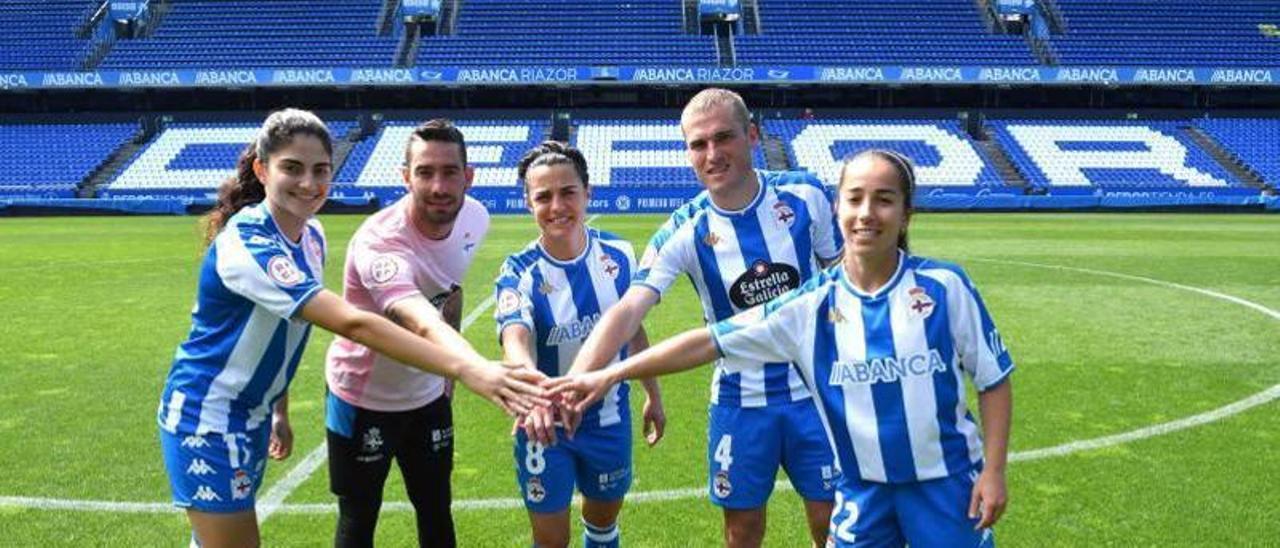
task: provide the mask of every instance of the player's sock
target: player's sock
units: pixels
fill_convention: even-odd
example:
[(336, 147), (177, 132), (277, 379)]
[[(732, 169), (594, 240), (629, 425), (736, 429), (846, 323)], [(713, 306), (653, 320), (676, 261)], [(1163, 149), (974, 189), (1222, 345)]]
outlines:
[(193, 530), (190, 537), (189, 548), (201, 548), (201, 545)]
[(584, 519), (582, 523), (584, 527), (584, 539), (583, 543), (585, 548), (619, 548), (620, 544), (620, 530), (617, 521), (606, 527), (598, 527), (589, 523)]

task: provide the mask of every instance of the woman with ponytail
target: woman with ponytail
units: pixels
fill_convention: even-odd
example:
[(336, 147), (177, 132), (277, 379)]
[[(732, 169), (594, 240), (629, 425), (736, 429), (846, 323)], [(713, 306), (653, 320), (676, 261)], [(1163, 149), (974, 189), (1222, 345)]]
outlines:
[[(493, 365), (476, 355), (426, 341), (379, 315), (357, 309), (323, 287), (326, 244), (323, 230), (315, 215), (325, 202), (333, 173), (331, 137), (323, 122), (312, 113), (290, 108), (271, 113), (239, 160), (236, 175), (221, 185), (217, 206), (206, 218), (208, 248), (201, 268), (190, 333), (175, 354), (158, 409), (161, 444), (175, 505), (185, 509), (193, 530), (193, 543), (202, 546), (257, 546), (260, 542), (254, 503), (268, 456), (283, 458), (289, 451), (288, 429), (280, 403), (300, 360), (312, 323), (416, 368), (459, 380), (467, 387), (515, 415), (544, 402), (536, 372)], [(268, 447), (269, 435), (277, 442)]]
[[(994, 546), (992, 527), (1000, 520), (1008, 501), (1005, 472), (1012, 409), (1011, 376), (1014, 364), (973, 282), (958, 265), (909, 254), (907, 234), (916, 175), (909, 159), (889, 150), (869, 150), (845, 161), (837, 188), (837, 219), (846, 245), (840, 262), (789, 293), (710, 326), (679, 334), (608, 369), (549, 381), (553, 396), (563, 393), (572, 407), (581, 408), (601, 398), (618, 381), (684, 370), (723, 356), (737, 369), (764, 362), (791, 361), (818, 401), (821, 418), (841, 471), (827, 546)], [(981, 423), (974, 420), (966, 405), (965, 378), (977, 389)]]

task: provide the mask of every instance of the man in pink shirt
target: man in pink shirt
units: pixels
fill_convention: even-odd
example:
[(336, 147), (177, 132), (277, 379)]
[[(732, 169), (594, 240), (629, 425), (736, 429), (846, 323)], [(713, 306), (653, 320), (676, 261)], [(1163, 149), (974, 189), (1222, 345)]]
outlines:
[[(450, 478), (453, 460), (451, 387), (444, 378), (414, 370), (349, 339), (336, 337), (329, 349), (325, 366), (328, 389), (326, 416), (331, 491), (338, 497), (339, 511), (335, 546), (372, 546), (384, 484), (393, 458), (397, 461), (416, 515), (420, 546), (454, 546), (456, 542), (450, 507), (451, 499)], [(467, 164), (464, 137), (450, 121), (438, 119), (421, 124), (409, 138), (402, 173), (408, 192), (401, 200), (366, 219), (349, 243), (344, 281), (344, 298), (357, 307), (382, 314), (427, 339), (469, 353), (477, 353), (459, 333), (463, 277), (489, 227), (489, 214), (482, 204), (466, 195), (475, 173)]]

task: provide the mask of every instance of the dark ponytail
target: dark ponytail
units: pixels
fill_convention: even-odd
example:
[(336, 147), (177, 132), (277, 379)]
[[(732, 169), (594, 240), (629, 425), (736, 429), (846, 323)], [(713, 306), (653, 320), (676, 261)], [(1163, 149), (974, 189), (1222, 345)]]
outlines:
[(256, 144), (249, 144), (241, 153), (237, 162), (235, 174), (222, 182), (219, 187), (217, 202), (213, 210), (208, 213), (204, 221), (206, 246), (212, 241), (226, 224), (230, 217), (247, 205), (260, 202), (265, 199), (265, 188), (254, 172), (253, 164), (257, 157)]
[(206, 245), (214, 239), (232, 216), (245, 206), (263, 201), (265, 197), (265, 187), (252, 168), (256, 159), (266, 164), (272, 154), (291, 143), (294, 136), (301, 134), (313, 136), (320, 140), (327, 153), (332, 157), (333, 149), (331, 136), (325, 124), (314, 114), (308, 111), (290, 108), (277, 111), (270, 114), (259, 129), (254, 139), (242, 152), (238, 159), (235, 174), (223, 182), (219, 187), (217, 203), (204, 220)]

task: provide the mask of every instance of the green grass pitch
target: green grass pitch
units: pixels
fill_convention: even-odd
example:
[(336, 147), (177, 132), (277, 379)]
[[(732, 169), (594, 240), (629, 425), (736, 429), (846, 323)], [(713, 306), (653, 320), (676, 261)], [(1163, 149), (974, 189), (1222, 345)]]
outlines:
[[(976, 280), (1017, 363), (1009, 511), (995, 534), (1007, 546), (1178, 545), (1276, 545), (1280, 540), (1280, 411), (1280, 318), (1267, 315), (1280, 308), (1280, 217), (1256, 215), (1034, 214), (921, 214), (910, 227), (914, 252), (960, 262)], [(194, 218), (0, 218), (0, 546), (184, 546), (188, 533), (183, 515), (160, 507), (170, 496), (159, 453), (154, 414), (171, 356), (188, 329), (201, 246)], [(712, 546), (720, 543), (720, 512), (698, 494), (704, 489), (706, 410), (710, 367), (663, 379), (669, 432), (658, 448), (636, 447), (634, 494), (651, 493), (626, 505), (621, 518), (623, 542), (632, 546)], [(507, 417), (465, 392), (456, 403), (457, 446), (454, 482), (459, 537), (464, 546), (528, 546), (527, 515), (518, 505)], [(323, 354), (332, 336), (316, 329), (290, 393), (297, 444), (293, 459), (269, 465), (262, 498), (323, 441)], [(317, 546), (331, 543), (334, 517), (323, 464), (294, 490), (263, 526), (267, 546)], [(501, 259), (535, 236), (530, 217), (495, 217), (493, 229), (467, 279), (465, 309), (470, 313), (487, 298)], [(681, 281), (645, 321), (655, 341), (695, 325), (701, 315), (689, 283)], [(780, 488), (770, 504), (767, 546), (803, 546), (806, 535), (796, 494)], [(412, 545), (415, 527), (397, 473), (393, 471), (377, 536), (381, 546)], [(362, 216), (325, 216), (331, 251), (326, 282), (340, 289), (344, 247)], [(594, 224), (643, 244), (662, 219), (658, 216), (603, 216)], [(498, 357), (491, 311), (486, 311), (465, 333), (483, 354)], [(1099, 448), (1032, 452), (1136, 431), (1134, 438)], [(1205, 420), (1183, 429), (1151, 429), (1200, 415)], [(87, 501), (154, 504), (80, 509)], [(1248, 409), (1226, 407), (1259, 394)]]

